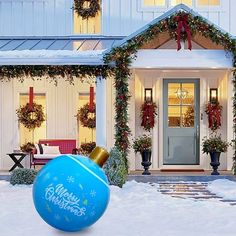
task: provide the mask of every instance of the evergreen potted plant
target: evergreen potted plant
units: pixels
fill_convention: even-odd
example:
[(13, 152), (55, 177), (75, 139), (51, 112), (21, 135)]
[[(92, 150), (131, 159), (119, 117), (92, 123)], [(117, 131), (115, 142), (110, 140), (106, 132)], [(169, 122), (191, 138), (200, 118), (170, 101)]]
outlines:
[(229, 143), (223, 140), (222, 140), (221, 136), (216, 134), (212, 134), (209, 138), (205, 137), (203, 139), (203, 145), (202, 143), (203, 148), (202, 149), (203, 153), (209, 153), (211, 158), (211, 162), (210, 164), (213, 168), (213, 172), (210, 174), (213, 175), (219, 175), (219, 172), (217, 171), (218, 167), (220, 164), (219, 160), (221, 152), (226, 152), (229, 145)]
[(151, 137), (147, 136), (148, 135), (144, 135), (136, 138), (133, 143), (133, 146), (132, 146), (135, 152), (136, 153), (140, 153), (142, 157), (142, 161), (141, 163), (144, 168), (144, 172), (141, 174), (145, 175), (149, 175), (152, 174), (148, 171), (150, 164), (151, 166), (151, 156), (152, 142)]

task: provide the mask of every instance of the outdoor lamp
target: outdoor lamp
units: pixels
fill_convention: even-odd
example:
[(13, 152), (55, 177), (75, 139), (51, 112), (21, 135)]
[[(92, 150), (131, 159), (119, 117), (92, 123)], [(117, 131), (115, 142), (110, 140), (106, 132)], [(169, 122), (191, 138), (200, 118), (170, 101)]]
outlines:
[(218, 100), (218, 89), (216, 88), (210, 88), (210, 102), (212, 103), (216, 103)]
[(146, 102), (152, 102), (152, 88), (145, 88), (144, 95), (145, 93), (145, 99), (144, 97), (145, 101)]

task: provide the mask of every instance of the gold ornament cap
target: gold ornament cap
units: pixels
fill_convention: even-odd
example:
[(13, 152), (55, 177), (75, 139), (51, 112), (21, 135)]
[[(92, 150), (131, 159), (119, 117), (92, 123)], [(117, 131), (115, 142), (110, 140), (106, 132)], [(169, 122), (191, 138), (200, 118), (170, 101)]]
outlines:
[(89, 156), (90, 159), (92, 160), (101, 167), (102, 167), (109, 157), (109, 154), (106, 149), (105, 149), (101, 147), (97, 146), (98, 147), (95, 147)]

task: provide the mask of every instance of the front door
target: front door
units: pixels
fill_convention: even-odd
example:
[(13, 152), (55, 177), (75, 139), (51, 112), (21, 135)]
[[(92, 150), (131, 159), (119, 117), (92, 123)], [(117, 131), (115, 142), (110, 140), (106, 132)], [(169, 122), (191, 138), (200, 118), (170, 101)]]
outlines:
[(164, 156), (163, 165), (199, 165), (199, 79), (165, 79), (164, 82), (164, 128)]

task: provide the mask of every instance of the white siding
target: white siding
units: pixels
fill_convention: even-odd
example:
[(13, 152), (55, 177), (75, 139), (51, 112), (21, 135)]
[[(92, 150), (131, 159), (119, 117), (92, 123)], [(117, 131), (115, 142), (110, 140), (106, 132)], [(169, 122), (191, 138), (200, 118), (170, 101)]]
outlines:
[[(73, 34), (73, 12), (72, 8), (73, 4), (73, 0), (0, 0), (0, 36), (9, 35), (69, 35)], [(142, 0), (102, 0), (102, 30), (101, 34), (106, 35), (128, 35), (135, 31), (171, 8), (171, 5), (165, 8), (155, 7), (142, 7)], [(209, 7), (199, 8), (193, 7), (193, 9), (202, 15), (232, 34), (236, 35), (235, 11), (236, 7), (236, 0), (222, 0), (221, 7)]]
[(73, 11), (71, 8), (74, 0), (0, 0), (0, 36), (8, 35), (6, 36), (33, 35), (31, 36), (40, 35), (71, 35), (73, 27), (72, 26), (72, 19)]

